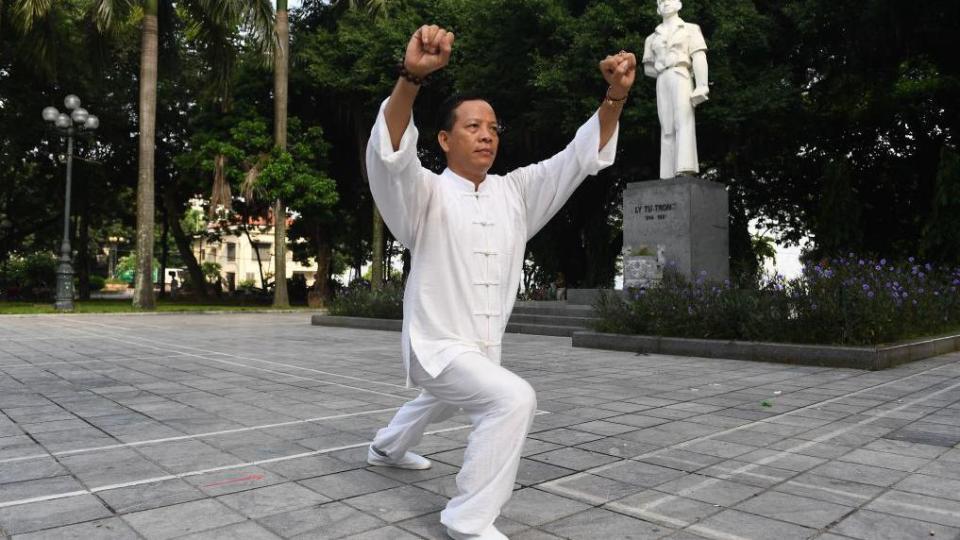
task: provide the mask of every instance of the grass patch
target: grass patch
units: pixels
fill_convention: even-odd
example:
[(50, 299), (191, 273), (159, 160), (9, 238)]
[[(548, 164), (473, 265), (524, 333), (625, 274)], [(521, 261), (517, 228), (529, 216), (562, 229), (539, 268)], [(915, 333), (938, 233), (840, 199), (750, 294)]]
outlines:
[[(232, 300), (185, 301), (158, 300), (155, 312), (190, 312), (221, 311), (226, 312), (272, 310), (272, 306)], [(74, 301), (74, 313), (82, 314), (105, 313), (130, 313), (141, 312), (145, 310), (135, 309), (129, 299), (116, 300), (106, 299), (99, 299), (86, 301)], [(1, 301), (0, 306), (0, 314), (6, 315), (13, 314), (49, 314), (60, 313), (52, 303), (39, 303), (15, 301)], [(303, 310), (308, 310), (307, 306), (292, 306), (288, 309)]]

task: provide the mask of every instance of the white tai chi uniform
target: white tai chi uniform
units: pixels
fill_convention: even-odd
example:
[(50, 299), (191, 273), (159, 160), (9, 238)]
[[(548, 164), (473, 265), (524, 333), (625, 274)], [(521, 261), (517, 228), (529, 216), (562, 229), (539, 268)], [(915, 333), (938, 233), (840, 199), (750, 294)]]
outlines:
[(698, 25), (679, 20), (673, 29), (663, 24), (658, 25), (654, 33), (646, 38), (642, 63), (652, 65), (657, 74), (657, 107), (661, 128), (661, 152), (660, 177), (664, 179), (673, 178), (680, 172), (699, 172), (696, 138), (694, 108), (691, 101), (694, 84), (692, 73), (692, 54), (708, 49)]
[(404, 296), (402, 355), (410, 381), (424, 390), (419, 397), (403, 406), (388, 426), (377, 433), (372, 446), (390, 456), (401, 456), (419, 441), (427, 424), (445, 419), (463, 408), (473, 425), (457, 484), (459, 492), (441, 513), (441, 523), (461, 534), (484, 538), (512, 491), (522, 448), (536, 408), (534, 391), (526, 381), (500, 366), (501, 340), (518, 291), (527, 240), (546, 224), (586, 177), (613, 163), (618, 131), (599, 153), (600, 123), (595, 114), (578, 130), (575, 138), (563, 151), (545, 161), (509, 172), (506, 176), (488, 175), (478, 186), (446, 169), (440, 176), (422, 167), (417, 155), (418, 132), (411, 117), (397, 151), (393, 149), (384, 115), (385, 99), (372, 130), (366, 156), (370, 188), (383, 219), (396, 238), (411, 250), (412, 262)]

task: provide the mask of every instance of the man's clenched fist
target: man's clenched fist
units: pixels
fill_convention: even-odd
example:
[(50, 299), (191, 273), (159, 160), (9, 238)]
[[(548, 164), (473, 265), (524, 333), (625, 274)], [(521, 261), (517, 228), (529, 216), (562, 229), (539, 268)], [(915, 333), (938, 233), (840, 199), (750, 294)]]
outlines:
[(415, 32), (408, 43), (404, 60), (404, 68), (413, 75), (422, 78), (446, 66), (449, 61), (454, 40), (454, 34), (434, 25), (423, 25)]
[(635, 79), (636, 69), (637, 64), (635, 54), (624, 51), (622, 51), (614, 55), (608, 56), (600, 62), (599, 66), (604, 78), (611, 88), (609, 93), (614, 97), (626, 96), (633, 84)]

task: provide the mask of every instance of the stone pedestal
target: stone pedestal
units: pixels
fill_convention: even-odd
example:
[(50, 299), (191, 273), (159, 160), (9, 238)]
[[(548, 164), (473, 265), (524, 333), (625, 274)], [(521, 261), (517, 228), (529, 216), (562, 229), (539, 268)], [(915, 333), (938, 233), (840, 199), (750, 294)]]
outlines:
[(693, 177), (684, 176), (668, 180), (658, 180), (629, 183), (623, 195), (623, 223), (624, 247), (639, 255), (660, 254), (667, 264), (689, 278), (694, 279), (704, 270), (710, 280), (723, 280), (729, 277), (728, 196), (724, 185)]

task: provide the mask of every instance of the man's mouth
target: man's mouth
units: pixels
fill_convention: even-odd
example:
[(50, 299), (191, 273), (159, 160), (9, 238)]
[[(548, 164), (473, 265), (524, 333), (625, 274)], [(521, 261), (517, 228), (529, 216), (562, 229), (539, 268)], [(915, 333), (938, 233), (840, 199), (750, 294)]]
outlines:
[(479, 149), (474, 152), (485, 156), (492, 157), (494, 152), (490, 149)]

